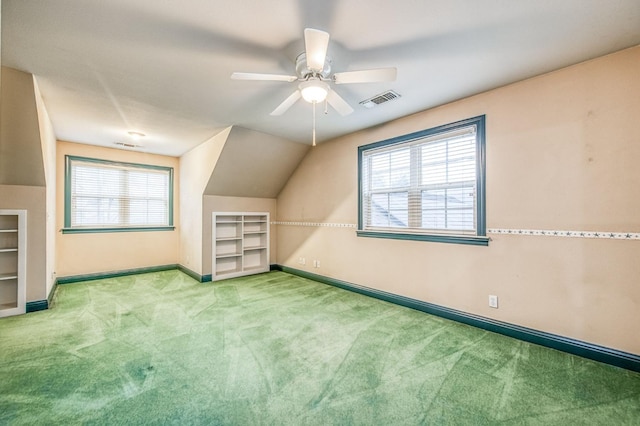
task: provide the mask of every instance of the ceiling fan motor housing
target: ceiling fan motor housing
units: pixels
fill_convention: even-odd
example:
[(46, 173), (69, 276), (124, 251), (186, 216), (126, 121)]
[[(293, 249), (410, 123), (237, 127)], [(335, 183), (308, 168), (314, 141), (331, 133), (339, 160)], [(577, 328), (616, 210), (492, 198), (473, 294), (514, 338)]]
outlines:
[(301, 80), (305, 80), (311, 77), (315, 76), (321, 79), (328, 79), (331, 71), (331, 58), (328, 56), (325, 57), (324, 66), (320, 73), (314, 72), (313, 70), (309, 69), (307, 65), (306, 55), (305, 51), (297, 56), (296, 61), (296, 73)]

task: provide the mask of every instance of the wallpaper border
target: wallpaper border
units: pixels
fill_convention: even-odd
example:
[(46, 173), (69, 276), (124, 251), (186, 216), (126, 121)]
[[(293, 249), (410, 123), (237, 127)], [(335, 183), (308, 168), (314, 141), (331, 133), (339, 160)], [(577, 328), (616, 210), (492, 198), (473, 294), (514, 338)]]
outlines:
[[(640, 233), (636, 232), (621, 232), (599, 231), (573, 230), (552, 230), (508, 228), (487, 228), (487, 234), (502, 235), (527, 236), (555, 237), (560, 238), (580, 238), (603, 239), (632, 240), (640, 240)], [(339, 228), (356, 229), (358, 224), (352, 223), (320, 222), (288, 221), (273, 221), (270, 225), (309, 227), (322, 227)]]

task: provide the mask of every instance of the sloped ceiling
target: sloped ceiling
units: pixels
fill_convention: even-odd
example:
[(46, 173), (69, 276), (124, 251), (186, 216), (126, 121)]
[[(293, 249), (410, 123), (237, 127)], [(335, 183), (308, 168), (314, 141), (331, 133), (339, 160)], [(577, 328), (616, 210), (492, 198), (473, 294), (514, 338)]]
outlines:
[[(344, 118), (331, 108), (317, 116), (317, 135), (320, 142), (514, 82), (640, 44), (640, 0), (448, 0), (444, 1), (404, 0), (2, 0), (2, 64), (35, 75), (58, 139), (114, 147), (114, 142), (129, 142), (127, 131), (134, 130), (147, 134), (142, 143), (146, 152), (179, 156), (230, 126), (240, 126), (306, 144), (311, 144), (312, 105), (300, 100), (279, 118), (268, 114), (297, 88), (298, 83), (237, 81), (229, 79), (233, 71), (285, 74), (294, 73), (296, 56), (303, 51), (303, 29), (309, 27), (330, 32), (329, 51), (334, 72), (397, 66), (398, 80), (386, 83), (331, 85), (355, 110)], [(397, 91), (402, 97), (367, 110), (359, 102), (388, 90)]]
[(282, 188), (310, 148), (308, 145), (300, 144), (273, 135), (234, 126), (231, 130), (205, 189), (204, 195), (211, 195), (264, 198), (276, 198)]
[(0, 131), (0, 184), (13, 185), (39, 186), (44, 187), (46, 183), (41, 141), (33, 76), (29, 74), (9, 68), (2, 67)]

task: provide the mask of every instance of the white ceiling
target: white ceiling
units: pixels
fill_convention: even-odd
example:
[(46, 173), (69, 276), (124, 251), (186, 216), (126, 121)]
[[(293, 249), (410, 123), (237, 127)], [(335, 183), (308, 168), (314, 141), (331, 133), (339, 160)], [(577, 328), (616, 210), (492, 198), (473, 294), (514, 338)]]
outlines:
[[(147, 152), (178, 156), (233, 124), (308, 144), (311, 140), (312, 105), (300, 101), (279, 118), (268, 114), (296, 88), (296, 83), (239, 81), (229, 79), (233, 71), (294, 74), (294, 58), (303, 51), (303, 28), (323, 29), (331, 34), (329, 49), (333, 72), (395, 66), (399, 74), (396, 82), (333, 86), (356, 111), (344, 118), (330, 108), (327, 115), (318, 114), (317, 138), (322, 141), (608, 53), (640, 44), (640, 0), (444, 0), (274, 0), (2, 0), (2, 65), (35, 74), (58, 139), (113, 147), (114, 142), (131, 142), (126, 131), (137, 130), (147, 135), (141, 142)], [(359, 106), (358, 102), (392, 88), (403, 97), (370, 109)]]

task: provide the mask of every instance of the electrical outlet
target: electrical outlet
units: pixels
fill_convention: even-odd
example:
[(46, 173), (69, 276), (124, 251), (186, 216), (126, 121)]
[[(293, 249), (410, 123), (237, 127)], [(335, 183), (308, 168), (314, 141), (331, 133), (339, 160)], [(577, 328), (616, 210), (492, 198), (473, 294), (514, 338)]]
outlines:
[(489, 307), (498, 309), (498, 296), (494, 295), (489, 295)]
[(299, 264), (304, 265), (306, 264), (306, 259), (303, 257), (299, 257), (298, 262)]
[(313, 267), (316, 268), (320, 268), (320, 261), (318, 260), (314, 260), (313, 263)]

